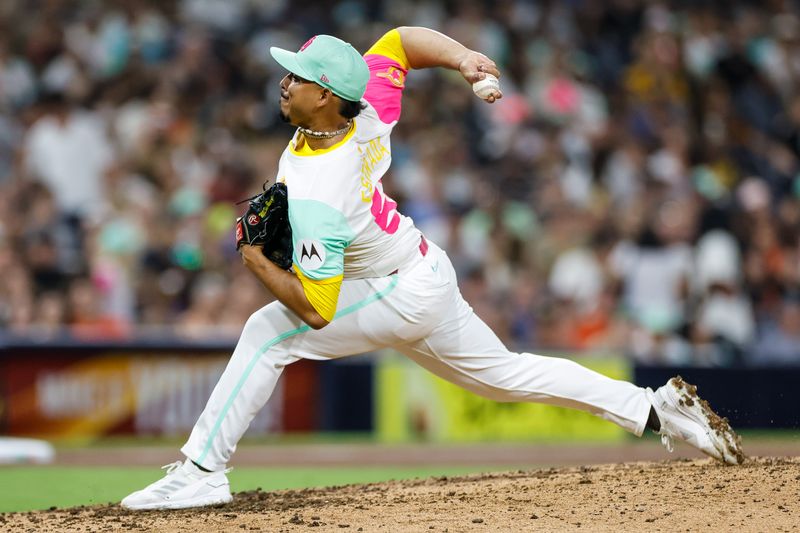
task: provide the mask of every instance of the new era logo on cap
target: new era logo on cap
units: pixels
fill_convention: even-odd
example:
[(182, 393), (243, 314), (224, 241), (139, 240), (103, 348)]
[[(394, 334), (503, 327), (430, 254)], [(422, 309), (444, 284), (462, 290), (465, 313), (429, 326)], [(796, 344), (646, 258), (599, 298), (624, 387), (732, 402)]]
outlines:
[(330, 83), (330, 82), (328, 78), (325, 74), (322, 74), (320, 77), (320, 81), (322, 81), (324, 83)]

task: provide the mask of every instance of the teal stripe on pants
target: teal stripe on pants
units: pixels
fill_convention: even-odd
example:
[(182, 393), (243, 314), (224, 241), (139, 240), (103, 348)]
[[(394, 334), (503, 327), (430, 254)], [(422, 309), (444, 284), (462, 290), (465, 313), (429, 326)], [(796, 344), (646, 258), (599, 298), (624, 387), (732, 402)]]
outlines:
[[(195, 463), (202, 465), (206, 458), (226, 416), (232, 404), (260, 358), (271, 348), (282, 341), (295, 335), (308, 331), (311, 327), (303, 323), (302, 326), (279, 335), (268, 341), (258, 350), (249, 363), (230, 395), (213, 427), (203, 451)], [(376, 301), (388, 296), (396, 287), (398, 280), (397, 275), (393, 275), (388, 286), (381, 291), (371, 295), (363, 300), (347, 307), (336, 313), (333, 320), (343, 317), (359, 310)]]

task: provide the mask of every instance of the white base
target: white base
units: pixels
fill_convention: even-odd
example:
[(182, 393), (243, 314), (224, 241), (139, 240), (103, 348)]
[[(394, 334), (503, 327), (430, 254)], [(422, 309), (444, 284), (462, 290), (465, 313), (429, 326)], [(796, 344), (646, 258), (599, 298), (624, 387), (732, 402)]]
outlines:
[(35, 439), (4, 437), (0, 437), (0, 464), (33, 463), (45, 464), (53, 462), (55, 455), (54, 447), (49, 443), (45, 441)]

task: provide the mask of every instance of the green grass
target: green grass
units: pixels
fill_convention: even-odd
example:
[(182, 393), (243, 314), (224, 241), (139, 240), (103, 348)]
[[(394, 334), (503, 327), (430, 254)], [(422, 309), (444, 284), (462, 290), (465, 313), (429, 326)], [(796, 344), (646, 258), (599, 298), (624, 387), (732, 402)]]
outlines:
[[(0, 512), (9, 512), (47, 509), (52, 506), (66, 507), (117, 502), (132, 491), (142, 488), (162, 475), (158, 469), (143, 467), (70, 467), (48, 466), (14, 466), (0, 468), (0, 478), (3, 488), (0, 492)], [(377, 467), (373, 468), (329, 467), (245, 468), (237, 469), (229, 474), (232, 490), (237, 491), (251, 490), (260, 487), (265, 490), (314, 487), (446, 475), (454, 475), (504, 469), (495, 467), (464, 466), (460, 467)]]

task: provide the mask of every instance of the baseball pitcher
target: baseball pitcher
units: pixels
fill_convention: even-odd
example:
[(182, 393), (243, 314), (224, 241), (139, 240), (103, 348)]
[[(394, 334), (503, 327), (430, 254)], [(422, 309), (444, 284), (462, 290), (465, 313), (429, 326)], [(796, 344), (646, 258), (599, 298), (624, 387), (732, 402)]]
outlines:
[[(284, 367), (300, 359), (324, 360), (392, 347), (437, 375), (492, 400), (538, 402), (586, 410), (640, 436), (647, 427), (659, 433), (670, 450), (674, 439), (682, 440), (725, 463), (738, 464), (744, 460), (737, 435), (697, 397), (695, 388), (676, 377), (655, 392), (602, 376), (569, 360), (509, 351), (461, 296), (452, 264), (444, 251), (426, 239), (384, 191), (381, 180), (391, 162), (390, 134), (399, 120), (406, 77), (411, 70), (439, 66), (457, 71), (489, 105), (502, 97), (494, 61), (437, 32), (425, 28), (401, 27), (387, 32), (362, 56), (349, 44), (327, 34), (310, 38), (296, 53), (272, 47), (271, 55), (288, 73), (280, 83), (280, 111), (283, 119), (297, 128), (280, 159), (276, 175), (277, 199), (272, 188), (251, 201), (250, 211), (237, 223), (237, 243), (243, 262), (278, 300), (255, 312), (246, 323), (232, 356), (182, 451), (187, 460), (169, 465), (166, 476), (121, 501), (126, 509), (174, 509), (226, 503), (232, 500), (225, 468), (250, 422), (269, 398)], [(278, 227), (267, 231), (260, 224), (279, 224), (287, 219), (291, 231)]]

